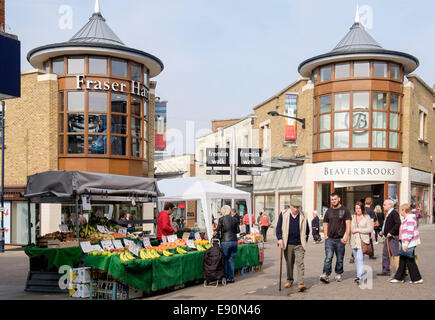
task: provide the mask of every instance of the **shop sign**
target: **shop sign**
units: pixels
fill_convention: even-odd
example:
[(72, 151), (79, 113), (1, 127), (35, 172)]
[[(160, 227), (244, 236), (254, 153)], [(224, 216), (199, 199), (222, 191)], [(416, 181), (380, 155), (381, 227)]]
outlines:
[(230, 175), (230, 170), (206, 170), (206, 175)]
[(114, 92), (129, 93), (149, 99), (149, 90), (138, 81), (131, 80), (131, 88), (130, 92), (128, 92), (126, 83), (121, 83), (114, 81), (108, 80), (103, 82), (99, 80), (87, 80), (85, 75), (76, 75), (76, 89), (81, 90), (84, 86), (88, 90), (95, 90), (108, 91), (110, 90)]
[(337, 161), (337, 162), (322, 163), (313, 165), (316, 167), (315, 181), (401, 181), (401, 164), (392, 162), (366, 161), (344, 162)]
[(209, 166), (229, 167), (230, 165), (230, 153), (229, 148), (206, 148), (206, 165)]
[(239, 148), (238, 151), (238, 166), (241, 167), (262, 167), (262, 159), (261, 161), (262, 153), (262, 149), (243, 148)]

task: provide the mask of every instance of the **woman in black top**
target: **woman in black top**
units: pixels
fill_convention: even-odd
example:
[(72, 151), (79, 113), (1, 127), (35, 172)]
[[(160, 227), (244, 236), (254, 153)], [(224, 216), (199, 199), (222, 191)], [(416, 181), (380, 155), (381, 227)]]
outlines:
[(378, 224), (377, 226), (374, 227), (375, 235), (375, 243), (378, 244), (378, 235), (379, 233), (382, 229), (384, 221), (384, 214), (382, 209), (380, 205), (377, 205), (374, 210), (376, 216), (375, 225), (377, 220)]

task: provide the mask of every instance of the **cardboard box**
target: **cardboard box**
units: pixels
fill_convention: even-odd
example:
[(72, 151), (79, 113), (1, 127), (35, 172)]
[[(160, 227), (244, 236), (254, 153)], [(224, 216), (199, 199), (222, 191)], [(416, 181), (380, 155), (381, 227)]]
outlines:
[(133, 287), (129, 286), (129, 293), (128, 298), (131, 299), (142, 298), (143, 296), (143, 291), (139, 289), (137, 289)]
[(74, 284), (87, 284), (91, 282), (91, 268), (89, 267), (85, 267), (83, 268), (79, 268), (71, 269), (70, 278), (71, 282)]
[(72, 284), (71, 288), (69, 290), (69, 296), (75, 298), (89, 298), (90, 296), (90, 284)]

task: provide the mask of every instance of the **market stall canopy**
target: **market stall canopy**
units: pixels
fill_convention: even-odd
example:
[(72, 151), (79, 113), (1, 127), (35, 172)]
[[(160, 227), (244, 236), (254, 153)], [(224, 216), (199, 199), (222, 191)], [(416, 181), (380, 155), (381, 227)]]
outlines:
[(48, 171), (29, 176), (24, 197), (29, 198), (36, 202), (44, 202), (44, 198), (48, 202), (53, 199), (62, 200), (72, 200), (77, 196), (84, 195), (107, 196), (150, 197), (156, 197), (164, 195), (159, 190), (155, 179), (151, 178), (87, 172), (79, 171)]

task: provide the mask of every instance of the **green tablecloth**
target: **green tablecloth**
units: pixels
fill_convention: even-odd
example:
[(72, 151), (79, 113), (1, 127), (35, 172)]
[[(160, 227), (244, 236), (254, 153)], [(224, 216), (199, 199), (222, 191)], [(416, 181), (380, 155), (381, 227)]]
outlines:
[[(139, 259), (126, 262), (121, 262), (118, 255), (109, 257), (97, 256), (87, 256), (85, 259), (85, 265), (106, 271), (115, 278), (136, 288), (143, 290), (148, 293), (162, 289), (182, 284), (191, 281), (203, 279), (203, 262), (204, 252), (193, 251), (183, 255), (176, 255), (169, 257), (163, 257), (152, 260), (143, 260)], [(254, 245), (239, 245), (237, 254), (235, 260), (235, 268), (238, 269), (247, 266), (257, 266), (261, 264), (259, 261), (259, 251), (258, 247), (255, 243)]]
[(64, 248), (60, 249), (56, 248), (42, 248), (35, 246), (23, 246), (24, 251), (29, 258), (34, 258), (42, 256), (45, 256), (48, 262), (48, 270), (51, 270), (53, 268), (59, 269), (63, 265), (68, 265), (74, 268), (78, 264), (82, 256), (82, 249), (79, 247)]

